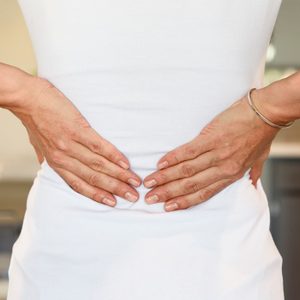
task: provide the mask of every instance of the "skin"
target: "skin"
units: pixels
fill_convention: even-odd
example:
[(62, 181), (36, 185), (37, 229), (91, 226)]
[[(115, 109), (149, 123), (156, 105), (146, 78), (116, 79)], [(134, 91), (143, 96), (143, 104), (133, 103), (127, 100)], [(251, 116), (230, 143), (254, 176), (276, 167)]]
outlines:
[(140, 177), (129, 169), (129, 161), (116, 147), (96, 132), (68, 98), (53, 85), (48, 80), (30, 75), (17, 68), (0, 63), (0, 106), (9, 110), (20, 119), (27, 131), (40, 163), (45, 159), (48, 163), (75, 191), (100, 203), (112, 206), (116, 205), (115, 194), (130, 201), (136, 201), (139, 196), (134, 186), (138, 186), (142, 183)]
[[(125, 194), (129, 192), (136, 197), (131, 196), (129, 201), (137, 201), (139, 196), (134, 186), (140, 186), (143, 182), (138, 175), (131, 171), (128, 159), (112, 144), (96, 132), (67, 97), (45, 79), (30, 75), (15, 67), (0, 63), (0, 107), (8, 109), (18, 117), (25, 126), (40, 163), (45, 159), (52, 168), (77, 192), (100, 203), (116, 206), (115, 194), (126, 199)], [(165, 210), (184, 209), (207, 200), (243, 176), (246, 170), (251, 169), (250, 174), (254, 187), (261, 174), (263, 165), (269, 154), (271, 143), (280, 129), (272, 127), (261, 120), (252, 110), (247, 102), (246, 97), (242, 97), (214, 118), (195, 138), (167, 153), (157, 163), (158, 170), (144, 178), (143, 183), (147, 188), (152, 188), (146, 195), (146, 203), (156, 203), (147, 199), (157, 193), (160, 202), (165, 202)], [(283, 124), (300, 118), (300, 71), (293, 75), (252, 93), (252, 97), (259, 110), (275, 123)], [(156, 184), (150, 186), (147, 182), (156, 180)], [(160, 167), (164, 161), (168, 162), (167, 166)], [(109, 199), (114, 202), (108, 202), (104, 199)]]
[[(262, 173), (264, 163), (268, 157), (272, 141), (280, 129), (270, 126), (259, 118), (251, 108), (247, 101), (248, 97), (244, 96), (218, 115), (208, 124), (201, 131), (195, 138), (169, 152), (160, 159), (157, 164), (158, 170), (147, 176), (143, 181), (144, 186), (152, 189), (146, 195), (146, 202), (150, 204), (161, 202), (165, 202), (164, 209), (168, 211), (183, 209), (199, 204), (207, 200), (244, 175), (250, 167), (250, 177), (255, 187)], [(286, 124), (300, 118), (300, 71), (289, 77), (274, 83), (262, 89), (256, 90), (252, 93), (252, 98), (258, 108), (264, 115), (278, 124)]]
[(267, 125), (264, 122), (257, 118), (247, 102), (246, 98), (242, 98), (217, 116), (207, 125), (200, 132), (194, 139), (180, 146), (168, 153), (160, 159), (159, 164), (166, 160), (168, 163), (167, 167), (161, 169), (144, 178), (144, 184), (154, 179), (157, 183), (154, 188), (150, 192), (146, 194), (146, 201), (150, 204), (156, 202), (151, 202), (151, 196), (157, 195), (158, 202), (166, 202), (165, 207), (166, 210), (179, 209), (184, 209), (207, 200), (218, 192), (243, 176), (247, 169), (252, 168), (251, 174), (255, 184), (261, 172), (263, 163), (268, 156), (272, 141), (278, 130)]

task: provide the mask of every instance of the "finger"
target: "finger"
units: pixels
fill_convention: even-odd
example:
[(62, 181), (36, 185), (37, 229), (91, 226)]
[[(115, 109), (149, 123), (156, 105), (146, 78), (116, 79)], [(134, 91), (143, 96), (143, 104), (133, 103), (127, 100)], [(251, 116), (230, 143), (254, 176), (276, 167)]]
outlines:
[(149, 188), (155, 186), (161, 185), (166, 183), (177, 179), (190, 177), (194, 175), (199, 172), (216, 165), (220, 160), (222, 160), (225, 155), (224, 151), (217, 150), (213, 150), (204, 153), (192, 160), (182, 162), (178, 164), (165, 169), (160, 170), (156, 171), (144, 178), (144, 185)]
[(105, 157), (109, 160), (125, 169), (130, 169), (130, 164), (128, 160), (125, 155), (120, 152), (114, 145), (104, 138), (92, 128), (85, 128), (74, 133), (74, 140), (89, 148), (92, 151)]
[(271, 148), (271, 143), (262, 154), (255, 162), (253, 166), (252, 166), (249, 174), (252, 181), (252, 183), (255, 187), (256, 189), (258, 179), (260, 178), (263, 171), (263, 167), (265, 162), (268, 158)]
[(108, 160), (104, 157), (91, 151), (87, 148), (82, 145), (82, 144), (75, 142), (69, 148), (66, 154), (80, 161), (84, 164), (88, 166), (92, 169), (96, 171), (101, 172), (137, 187), (141, 185), (141, 180), (137, 174), (130, 170), (125, 170), (119, 166), (112, 162)]
[(178, 197), (175, 198), (170, 200), (165, 203), (164, 208), (167, 211), (171, 211), (181, 209), (186, 209), (192, 206), (205, 202), (228, 186), (232, 183), (232, 180), (228, 179), (223, 179), (221, 180), (216, 182), (200, 190), (195, 193), (192, 193), (184, 196)]
[(90, 168), (74, 158), (63, 155), (59, 157), (56, 156), (54, 160), (50, 163), (56, 167), (63, 168), (81, 178), (87, 183), (92, 186), (97, 187), (126, 199), (132, 202), (138, 200), (139, 195), (134, 188), (127, 184), (115, 178), (109, 176), (103, 173), (94, 171)]
[(257, 182), (258, 180), (261, 176), (263, 169), (264, 161), (258, 160), (252, 167), (249, 174), (250, 176), (251, 181), (252, 179), (252, 183), (256, 188), (257, 186)]
[(224, 179), (224, 175), (220, 172), (218, 167), (212, 167), (205, 170), (189, 178), (180, 179), (157, 187), (146, 194), (146, 202), (150, 204), (160, 202), (164, 202), (176, 197), (183, 195), (189, 194), (190, 193), (194, 193), (211, 184), (219, 180)]
[(116, 199), (111, 194), (106, 191), (88, 184), (83, 180), (74, 174), (64, 169), (60, 168), (55, 168), (55, 170), (64, 180), (74, 191), (91, 199), (99, 203), (102, 203), (111, 206), (115, 206), (116, 204)]
[(191, 141), (180, 146), (169, 152), (161, 158), (160, 159), (157, 164), (158, 169), (162, 169), (167, 167), (172, 166), (184, 161), (192, 159), (205, 152), (213, 149), (213, 144), (212, 139), (203, 138), (201, 135), (199, 135)]

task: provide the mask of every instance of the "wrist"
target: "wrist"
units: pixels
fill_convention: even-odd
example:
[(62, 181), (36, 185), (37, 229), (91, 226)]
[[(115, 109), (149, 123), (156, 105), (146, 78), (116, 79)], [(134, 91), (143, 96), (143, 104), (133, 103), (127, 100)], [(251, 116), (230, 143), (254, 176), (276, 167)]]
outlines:
[(32, 104), (33, 100), (39, 92), (45, 86), (49, 85), (49, 82), (45, 79), (29, 74), (18, 68), (14, 66), (8, 65), (0, 62), (0, 107), (5, 108), (13, 112), (18, 111), (27, 111)]
[(11, 90), (7, 97), (7, 101), (2, 107), (9, 110), (15, 114), (22, 113), (28, 114), (34, 109), (34, 105), (38, 102), (36, 100), (41, 92), (47, 87), (51, 85), (49, 81), (41, 77), (33, 76), (29, 74), (25, 74), (25, 76), (15, 84), (14, 90)]
[(287, 124), (295, 120), (295, 119), (289, 110), (286, 101), (285, 96), (282, 92), (282, 85), (279, 90), (279, 87), (275, 84), (277, 83), (273, 83), (263, 88), (253, 90), (251, 94), (253, 101), (259, 112), (274, 123), (281, 125)]

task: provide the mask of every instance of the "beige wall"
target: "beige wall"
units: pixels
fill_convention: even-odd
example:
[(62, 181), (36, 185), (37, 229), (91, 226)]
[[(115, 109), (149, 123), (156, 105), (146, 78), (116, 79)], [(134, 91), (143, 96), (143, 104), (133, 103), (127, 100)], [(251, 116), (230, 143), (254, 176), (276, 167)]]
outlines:
[(1, 61), (10, 64), (15, 65), (21, 68), (25, 71), (31, 73), (35, 71), (35, 60), (33, 51), (31, 45), (29, 35), (20, 10), (16, 0), (0, 0), (0, 55)]
[[(38, 167), (37, 161), (33, 149), (28, 140), (26, 131), (20, 121), (7, 111), (0, 109), (0, 179), (3, 177), (31, 177)], [(0, 61), (9, 64), (17, 66), (27, 72), (32, 73), (35, 71), (35, 61), (28, 33), (20, 10), (15, 0), (0, 0)]]

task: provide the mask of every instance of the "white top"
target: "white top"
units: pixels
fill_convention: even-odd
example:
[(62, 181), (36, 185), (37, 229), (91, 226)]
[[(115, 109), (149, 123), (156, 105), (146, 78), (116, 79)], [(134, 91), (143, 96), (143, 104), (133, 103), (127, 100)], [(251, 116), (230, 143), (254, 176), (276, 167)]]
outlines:
[[(143, 178), (156, 169), (156, 163), (162, 155), (195, 137), (213, 117), (246, 93), (251, 86), (261, 86), (265, 55), (281, 0), (98, 0), (19, 0), (29, 28), (37, 58), (39, 75), (47, 78), (70, 98), (97, 131), (117, 146), (128, 158), (134, 171)], [(255, 300), (283, 300), (282, 260), (269, 231), (269, 213), (268, 202), (260, 181), (255, 189), (247, 174), (205, 202), (187, 209), (170, 212), (163, 211), (163, 203), (149, 205), (143, 201), (148, 188), (139, 187), (140, 198), (135, 204), (117, 196), (117, 207), (112, 207), (96, 202), (74, 191), (44, 162), (35, 179), (29, 194), (22, 232), (14, 247), (10, 268), (10, 280), (8, 300), (100, 300)]]
[[(143, 178), (155, 170), (157, 161), (167, 152), (195, 137), (206, 124), (217, 114), (245, 94), (250, 87), (262, 85), (265, 57), (268, 45), (280, 5), (280, 0), (225, 1), (221, 0), (127, 0), (88, 0), (84, 2), (77, 0), (70, 1), (62, 0), (19, 0), (31, 37), (38, 64), (38, 75), (47, 78), (71, 100), (100, 134), (113, 143), (128, 157), (133, 170)], [(118, 197), (118, 207), (163, 212), (163, 203), (149, 205), (143, 202), (144, 194), (149, 190), (142, 186), (138, 188), (141, 196), (139, 201), (133, 204), (124, 199)], [(44, 164), (45, 172), (55, 180), (65, 184)]]

